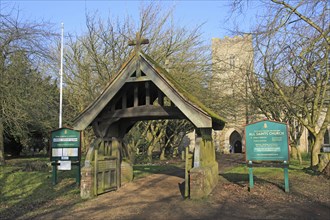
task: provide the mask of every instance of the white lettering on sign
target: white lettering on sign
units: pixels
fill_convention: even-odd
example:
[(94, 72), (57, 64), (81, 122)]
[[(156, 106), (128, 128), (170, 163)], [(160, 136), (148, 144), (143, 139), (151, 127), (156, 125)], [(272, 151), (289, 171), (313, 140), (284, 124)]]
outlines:
[(284, 134), (284, 132), (279, 130), (255, 130), (253, 134), (252, 132), (248, 133), (249, 136), (283, 136)]
[(78, 140), (78, 138), (53, 138), (53, 142), (77, 142)]

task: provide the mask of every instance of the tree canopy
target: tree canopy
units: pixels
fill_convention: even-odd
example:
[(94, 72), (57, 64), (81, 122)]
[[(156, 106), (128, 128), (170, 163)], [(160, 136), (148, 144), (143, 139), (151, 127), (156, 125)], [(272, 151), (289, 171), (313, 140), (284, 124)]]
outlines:
[[(202, 97), (204, 74), (210, 70), (210, 64), (211, 56), (207, 46), (203, 42), (201, 36), (200, 25), (192, 29), (178, 25), (172, 17), (173, 10), (163, 10), (160, 5), (150, 4), (141, 8), (138, 24), (130, 17), (104, 20), (100, 18), (95, 14), (90, 14), (86, 15), (86, 22), (87, 32), (79, 36), (71, 36), (66, 46), (65, 67), (65, 79), (66, 85), (64, 89), (64, 96), (69, 97), (66, 108), (70, 109), (72, 117), (80, 112), (96, 98), (102, 91), (106, 85), (115, 75), (121, 66), (127, 59), (133, 48), (128, 46), (129, 40), (135, 40), (136, 31), (140, 33), (142, 37), (149, 39), (149, 44), (143, 46), (142, 50), (158, 63), (167, 69), (170, 75), (177, 81), (190, 93), (192, 93), (199, 97)], [(188, 126), (182, 126), (183, 122), (180, 121), (174, 122), (166, 120), (142, 123), (136, 125), (139, 129), (132, 130), (132, 133), (139, 137), (144, 134), (145, 141), (138, 141), (133, 136), (125, 139), (132, 142), (126, 144), (129, 145), (129, 151), (133, 146), (138, 148), (137, 143), (143, 143), (147, 141), (150, 148), (148, 151), (149, 159), (151, 159), (152, 149), (157, 144), (163, 140), (169, 133), (169, 127), (172, 127), (172, 133), (179, 134), (176, 128), (183, 128), (182, 132), (185, 133), (191, 128)], [(164, 142), (163, 147), (172, 145)], [(147, 133), (152, 136), (147, 137)], [(131, 155), (130, 151), (126, 155)], [(85, 137), (90, 135), (86, 133)], [(172, 136), (169, 140), (173, 140)]]
[[(262, 6), (267, 9), (265, 14), (259, 15), (256, 26), (250, 31), (254, 39), (255, 61), (255, 71), (249, 73), (249, 78), (250, 86), (253, 97), (251, 100), (253, 104), (271, 119), (280, 120), (288, 122), (294, 120), (308, 129), (310, 136), (310, 143), (312, 151), (311, 167), (318, 164), (318, 156), (325, 131), (329, 125), (330, 117), (329, 59), (330, 40), (329, 33), (330, 30), (329, 21), (328, 1), (283, 1), (271, 0), (273, 1)], [(238, 10), (244, 7), (245, 2), (241, 1), (235, 1)]]
[(57, 109), (57, 88), (56, 83), (46, 72), (46, 66), (53, 61), (49, 55), (49, 43), (54, 36), (51, 32), (50, 26), (45, 23), (37, 23), (20, 20), (18, 11), (13, 10), (8, 14), (0, 14), (0, 92), (0, 160), (0, 164), (4, 163), (4, 142), (13, 140), (19, 145), (24, 147), (31, 146), (31, 142), (36, 141), (32, 145), (38, 148), (42, 148), (47, 144), (46, 140), (49, 130), (54, 127), (54, 116)]

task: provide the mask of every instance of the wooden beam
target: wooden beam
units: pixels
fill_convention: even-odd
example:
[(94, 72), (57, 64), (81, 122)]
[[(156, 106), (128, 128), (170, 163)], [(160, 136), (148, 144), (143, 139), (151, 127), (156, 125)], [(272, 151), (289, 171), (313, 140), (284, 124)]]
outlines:
[(97, 136), (100, 137), (104, 138), (107, 135), (110, 125), (120, 120), (120, 118), (114, 118), (116, 117), (108, 118), (108, 120), (100, 120), (101, 118), (105, 118), (103, 117), (97, 117), (93, 122), (92, 127), (93, 125), (94, 133), (95, 131), (97, 132)]
[(145, 82), (146, 95), (145, 99), (146, 97), (146, 105), (150, 105), (150, 83), (149, 82)]
[(152, 81), (146, 76), (141, 76), (137, 78), (135, 78), (131, 77), (126, 80), (126, 82), (137, 82)]
[(141, 120), (146, 120), (152, 118), (156, 118), (160, 117), (163, 118), (182, 119), (186, 118), (184, 114), (176, 107), (164, 106), (159, 106), (149, 105), (147, 106), (141, 106), (130, 108), (123, 109), (114, 111), (115, 112), (111, 112), (106, 116), (101, 117), (96, 120), (100, 121), (104, 122), (103, 123), (110, 120), (110, 121), (114, 118), (138, 118)]

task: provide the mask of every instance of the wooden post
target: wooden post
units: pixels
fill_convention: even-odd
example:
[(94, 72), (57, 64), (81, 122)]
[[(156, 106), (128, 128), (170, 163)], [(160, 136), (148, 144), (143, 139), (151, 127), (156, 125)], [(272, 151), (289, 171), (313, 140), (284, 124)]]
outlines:
[(287, 162), (288, 161), (284, 161), (284, 176), (285, 188), (285, 192), (289, 192), (289, 182), (288, 167), (289, 166)]
[(77, 170), (76, 182), (77, 186), (80, 186), (81, 178), (81, 167), (80, 160), (76, 163), (78, 163), (77, 166), (78, 166), (77, 168), (78, 172)]
[(121, 180), (120, 179), (121, 175), (120, 158), (120, 154), (121, 142), (116, 137), (112, 137), (112, 143), (113, 153), (115, 157), (116, 155), (116, 181), (117, 189), (120, 188), (121, 184)]
[(164, 95), (159, 89), (158, 91), (158, 103), (160, 106), (164, 106)]
[(52, 177), (52, 181), (53, 185), (56, 185), (57, 183), (57, 160), (55, 160), (53, 164), (52, 175), (53, 173)]
[(145, 82), (146, 95), (146, 99), (145, 102), (146, 100), (146, 105), (150, 105), (150, 86), (149, 82)]
[(249, 172), (249, 186), (250, 190), (254, 187), (253, 174), (252, 161), (250, 161), (248, 162)]
[[(135, 52), (138, 53), (141, 51), (141, 45), (150, 43), (149, 42), (149, 40), (147, 39), (142, 38), (141, 34), (142, 33), (138, 32), (136, 34), (136, 39), (134, 40), (129, 41), (128, 44), (130, 46), (135, 46)], [(139, 58), (136, 61), (136, 77), (140, 77), (141, 75), (140, 61)]]
[(96, 196), (98, 193), (98, 168), (97, 170), (98, 162), (98, 149), (95, 149), (94, 154), (94, 195)]
[(189, 147), (186, 147), (185, 150), (185, 188), (184, 197), (187, 198), (189, 197), (189, 170), (191, 169), (189, 161), (191, 158), (189, 156)]
[(138, 86), (136, 85), (134, 85), (134, 107), (137, 107), (138, 105)]
[(127, 97), (126, 92), (125, 92), (122, 97), (122, 109), (126, 109), (127, 107)]
[(197, 138), (196, 136), (195, 142), (194, 157), (194, 167), (200, 167), (200, 146), (202, 139), (202, 137), (198, 136)]

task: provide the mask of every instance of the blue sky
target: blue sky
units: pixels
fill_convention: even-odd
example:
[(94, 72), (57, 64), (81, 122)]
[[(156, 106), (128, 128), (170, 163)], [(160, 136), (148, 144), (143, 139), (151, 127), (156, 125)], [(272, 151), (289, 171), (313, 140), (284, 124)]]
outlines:
[[(11, 8), (7, 5), (14, 6), (20, 10), (20, 16), (24, 19), (39, 20), (43, 19), (51, 22), (58, 26), (60, 32), (61, 23), (63, 21), (65, 33), (81, 33), (86, 30), (85, 23), (85, 13), (98, 11), (98, 15), (105, 18), (111, 13), (111, 17), (116, 17), (122, 15), (128, 15), (137, 20), (141, 1), (93, 1), (89, 0), (65, 1), (40, 1), (31, 1), (27, 0), (23, 1), (12, 1), (0, 0), (2, 9)], [(230, 11), (230, 0), (212, 1), (175, 1), (161, 1), (161, 5), (165, 7), (174, 7), (174, 17), (181, 25), (194, 27), (197, 24), (205, 23), (202, 30), (204, 34), (204, 39), (210, 42), (212, 37), (222, 38), (230, 34), (226, 30), (231, 24), (225, 21)], [(249, 18), (240, 21), (243, 27), (247, 27)], [(150, 3), (150, 1), (144, 1), (144, 5)]]

